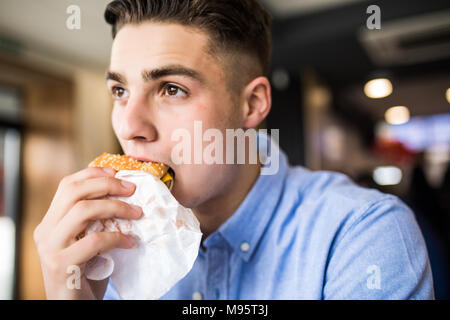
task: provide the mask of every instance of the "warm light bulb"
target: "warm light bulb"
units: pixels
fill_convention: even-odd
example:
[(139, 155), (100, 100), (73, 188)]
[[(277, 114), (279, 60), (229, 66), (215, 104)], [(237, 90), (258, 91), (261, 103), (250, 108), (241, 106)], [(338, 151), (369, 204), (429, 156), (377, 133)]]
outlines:
[(449, 87), (446, 91), (446, 98), (449, 104), (450, 102), (450, 89)]
[(385, 119), (387, 123), (394, 125), (398, 125), (403, 124), (408, 122), (410, 118), (410, 113), (408, 108), (404, 106), (396, 106), (389, 108), (385, 113)]
[(364, 91), (366, 95), (370, 98), (383, 98), (388, 96), (392, 93), (393, 89), (392, 83), (387, 79), (385, 78), (377, 78), (379, 79), (374, 79), (367, 82), (364, 87)]
[(379, 185), (396, 185), (400, 183), (402, 179), (402, 173), (401, 169), (398, 168), (393, 166), (384, 166), (380, 167), (377, 167), (373, 172), (373, 180)]

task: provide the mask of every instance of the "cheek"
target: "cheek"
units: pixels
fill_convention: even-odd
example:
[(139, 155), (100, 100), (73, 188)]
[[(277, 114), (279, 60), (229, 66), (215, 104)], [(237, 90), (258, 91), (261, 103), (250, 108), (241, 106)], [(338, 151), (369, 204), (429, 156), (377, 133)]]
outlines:
[(120, 120), (119, 110), (115, 107), (113, 107), (113, 109), (111, 113), (111, 121), (113, 129), (116, 135), (117, 136), (119, 125), (119, 118)]
[[(160, 132), (164, 134), (170, 139), (174, 131), (184, 129), (193, 134), (194, 130), (194, 123), (201, 120), (202, 128), (208, 128), (208, 125), (213, 122), (212, 120), (216, 116), (212, 111), (215, 107), (212, 105), (207, 105), (206, 103), (198, 102), (193, 102), (190, 106), (180, 111), (167, 116), (164, 120), (164, 133)], [(161, 131), (163, 128), (160, 128)]]
[(117, 135), (117, 117), (116, 112), (114, 107), (111, 113), (111, 122), (113, 129)]
[(193, 108), (192, 119), (192, 124), (194, 120), (201, 120), (203, 131), (209, 128), (213, 128), (221, 130), (228, 128), (233, 128), (234, 119), (235, 115), (231, 111), (232, 106), (224, 102), (223, 103), (216, 101), (199, 103)]
[(126, 153), (126, 149), (124, 148), (124, 144), (119, 135), (120, 122), (121, 116), (120, 110), (118, 108), (114, 107), (111, 114), (111, 122), (114, 133), (122, 148)]
[(215, 108), (214, 104), (209, 102), (210, 101), (196, 101), (198, 102), (194, 102), (190, 110), (189, 114), (184, 117), (186, 120), (190, 120), (189, 119), (193, 122), (195, 120), (199, 120), (206, 121), (213, 115)]

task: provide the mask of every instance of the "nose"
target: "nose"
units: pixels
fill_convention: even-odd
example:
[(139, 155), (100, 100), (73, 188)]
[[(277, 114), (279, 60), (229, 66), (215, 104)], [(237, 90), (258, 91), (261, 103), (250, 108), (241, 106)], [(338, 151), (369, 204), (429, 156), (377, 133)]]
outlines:
[(156, 140), (157, 132), (154, 124), (152, 121), (152, 111), (150, 106), (146, 99), (142, 97), (135, 96), (135, 97), (128, 100), (127, 104), (117, 120), (118, 122), (118, 134), (121, 139), (126, 140), (143, 140), (148, 142)]

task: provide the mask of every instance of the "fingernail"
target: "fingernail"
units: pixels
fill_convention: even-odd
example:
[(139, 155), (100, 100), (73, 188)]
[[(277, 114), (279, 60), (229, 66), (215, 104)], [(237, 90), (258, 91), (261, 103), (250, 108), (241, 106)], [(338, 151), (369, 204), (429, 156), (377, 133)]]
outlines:
[(128, 189), (132, 189), (135, 185), (133, 183), (123, 180), (122, 179), (121, 183), (124, 188)]
[(134, 247), (136, 245), (137, 241), (137, 239), (131, 235), (127, 235), (126, 237), (127, 237), (128, 242), (130, 246), (130, 248)]
[(141, 207), (140, 207), (136, 205), (130, 204), (131, 207), (138, 217), (139, 216), (140, 216), (142, 212), (142, 211)]
[(102, 168), (106, 173), (111, 174), (115, 174), (116, 171), (114, 169), (110, 168)]

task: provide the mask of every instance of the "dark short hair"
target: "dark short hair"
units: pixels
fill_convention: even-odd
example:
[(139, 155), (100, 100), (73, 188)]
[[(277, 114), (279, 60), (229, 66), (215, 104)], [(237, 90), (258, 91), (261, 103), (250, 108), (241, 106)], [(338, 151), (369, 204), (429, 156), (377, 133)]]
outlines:
[[(196, 28), (206, 32), (210, 39), (210, 51), (214, 53), (220, 52), (231, 53), (231, 56), (236, 56), (235, 62), (239, 63), (238, 53), (246, 54), (258, 62), (259, 71), (254, 71), (252, 76), (268, 76), (270, 68), (271, 50), (271, 27), (272, 19), (268, 12), (255, 0), (115, 0), (107, 5), (104, 15), (105, 19), (112, 27), (112, 35), (114, 39), (119, 30), (126, 24), (138, 24), (145, 21), (164, 22), (171, 22)], [(238, 74), (240, 69), (244, 72), (248, 72), (248, 65), (242, 68), (234, 69), (233, 73)], [(244, 78), (249, 75), (239, 75)]]

